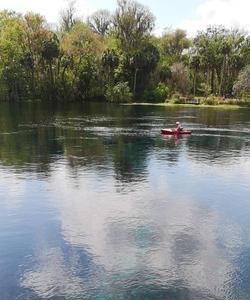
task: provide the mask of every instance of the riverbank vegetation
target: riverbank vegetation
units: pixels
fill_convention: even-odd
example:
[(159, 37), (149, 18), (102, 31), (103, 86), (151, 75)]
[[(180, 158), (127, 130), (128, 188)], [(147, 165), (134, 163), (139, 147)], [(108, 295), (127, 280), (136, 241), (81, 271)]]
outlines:
[(99, 10), (85, 20), (77, 19), (73, 1), (61, 15), (60, 23), (53, 29), (42, 16), (34, 13), (28, 13), (23, 15), (10, 11), (0, 11), (0, 100), (10, 101), (34, 100), (38, 99), (71, 101), (78, 100), (95, 100), (117, 102), (127, 102), (135, 100), (143, 102), (164, 102), (168, 99), (175, 103), (197, 99), (205, 104), (239, 104), (249, 105), (250, 91), (250, 39), (249, 34), (236, 30), (230, 30), (220, 26), (210, 26), (204, 31), (200, 31), (194, 38), (189, 38), (184, 30), (180, 29), (172, 30), (166, 30), (160, 38), (153, 35), (155, 19), (149, 9), (134, 1), (118, 0), (116, 10), (112, 13), (105, 10)]

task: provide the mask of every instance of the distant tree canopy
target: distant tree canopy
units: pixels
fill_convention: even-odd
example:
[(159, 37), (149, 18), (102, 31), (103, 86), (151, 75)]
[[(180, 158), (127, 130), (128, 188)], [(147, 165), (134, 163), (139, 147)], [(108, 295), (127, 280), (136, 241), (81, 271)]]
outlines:
[(107, 10), (101, 10), (97, 11), (89, 17), (88, 17), (87, 21), (87, 25), (95, 32), (103, 36), (105, 36), (108, 34), (111, 27), (112, 21), (110, 12)]
[(147, 40), (150, 34), (154, 27), (154, 17), (148, 9), (142, 5), (134, 1), (126, 0), (118, 0), (118, 7), (113, 17), (114, 27), (115, 36), (119, 42), (119, 44), (122, 50), (128, 52), (133, 52), (139, 49), (143, 43)]
[(71, 1), (66, 9), (62, 11), (58, 29), (53, 31), (43, 17), (38, 14), (30, 13), (23, 15), (10, 11), (0, 11), (0, 100), (47, 99), (54, 100), (59, 99), (69, 101), (80, 99), (85, 100), (97, 99), (118, 102), (134, 99), (161, 101), (174, 94), (207, 96), (211, 94), (226, 97), (249, 97), (250, 36), (238, 30), (230, 30), (220, 26), (210, 26), (206, 30), (198, 32), (194, 38), (189, 38), (183, 29), (166, 30), (161, 37), (157, 37), (152, 34), (154, 27), (155, 19), (149, 8), (133, 0), (118, 0), (116, 9), (113, 14), (106, 10), (99, 10), (87, 18), (85, 23), (76, 16), (75, 2)]

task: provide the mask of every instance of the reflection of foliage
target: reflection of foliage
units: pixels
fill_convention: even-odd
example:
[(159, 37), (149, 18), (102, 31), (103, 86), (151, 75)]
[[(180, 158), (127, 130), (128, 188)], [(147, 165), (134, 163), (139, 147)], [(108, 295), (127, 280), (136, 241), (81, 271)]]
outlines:
[[(142, 135), (131, 136), (119, 131), (114, 135), (104, 136), (99, 135), (98, 127), (105, 127), (100, 133), (110, 133), (105, 131), (106, 126), (109, 130), (119, 128), (124, 129), (128, 128), (141, 129), (139, 116), (148, 112), (145, 107), (138, 111), (138, 107), (125, 106), (119, 107), (109, 104), (103, 106), (98, 104), (63, 106), (56, 107), (52, 104), (46, 105), (42, 103), (26, 104), (19, 105), (1, 105), (0, 116), (1, 120), (0, 133), (0, 140), (1, 144), (0, 155), (1, 164), (10, 165), (17, 168), (26, 168), (36, 172), (40, 170), (49, 170), (52, 163), (62, 155), (66, 157), (73, 170), (83, 166), (95, 166), (113, 163), (117, 180), (124, 182), (136, 181), (144, 178), (147, 166), (147, 157), (153, 149), (168, 163), (172, 164), (178, 162), (181, 152), (177, 150), (185, 144), (188, 153), (196, 160), (200, 160), (201, 153), (203, 163), (209, 163), (219, 159), (220, 162), (227, 161), (227, 155), (233, 155), (227, 149), (233, 149), (236, 154), (245, 146), (246, 140), (242, 138), (226, 137), (227, 132), (220, 136), (214, 136), (208, 131), (206, 136), (192, 136), (187, 139), (183, 138), (179, 144), (172, 138), (163, 138), (155, 139)], [(228, 126), (242, 122), (247, 122), (249, 118), (247, 110), (239, 114), (235, 111), (213, 111), (204, 109), (200, 111), (198, 122), (211, 126), (218, 125)], [(176, 110), (168, 110), (168, 117), (176, 118)], [(77, 120), (79, 110), (84, 110), (84, 119)], [(88, 127), (98, 130), (93, 132), (84, 131)], [(157, 113), (161, 115), (163, 111), (157, 108)], [(131, 121), (130, 115), (135, 115), (135, 120)], [(20, 123), (26, 125), (19, 127)], [(95, 117), (96, 121), (91, 119)]]
[(135, 142), (133, 139), (128, 139), (124, 137), (119, 137), (118, 142), (113, 152), (113, 158), (118, 181), (130, 182), (137, 179), (137, 180), (142, 176), (145, 171), (145, 160), (147, 156), (147, 147), (145, 147), (144, 140), (141, 138)]
[(62, 145), (56, 139), (56, 134), (55, 129), (51, 128), (38, 128), (36, 129), (25, 129), (11, 133), (13, 134), (2, 135), (1, 138), (0, 161), (6, 165), (12, 166), (29, 171), (34, 171), (40, 173), (46, 173), (50, 169), (49, 165), (53, 162), (52, 153), (62, 153)]
[[(244, 139), (228, 137), (222, 136), (224, 137), (214, 136), (210, 136), (199, 136), (199, 139), (193, 137), (187, 142), (188, 146), (188, 150), (190, 153), (190, 157), (198, 161), (202, 160), (204, 162), (216, 163), (216, 162), (220, 163), (220, 164), (224, 162), (228, 163), (228, 158), (231, 154), (228, 149), (234, 150), (236, 156), (240, 152), (245, 143), (244, 144)], [(202, 157), (200, 156), (202, 153)]]

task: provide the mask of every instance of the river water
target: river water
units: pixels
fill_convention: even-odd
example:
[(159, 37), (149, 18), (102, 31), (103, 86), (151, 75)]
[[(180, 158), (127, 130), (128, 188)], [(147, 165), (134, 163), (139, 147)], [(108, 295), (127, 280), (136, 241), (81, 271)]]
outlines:
[[(148, 106), (122, 106), (98, 104), (71, 104), (13, 103), (0, 105), (0, 290), (1, 300), (23, 299), (94, 299), (156, 299), (179, 300), (232, 299), (243, 300), (250, 299), (250, 109), (230, 110), (199, 108), (172, 108)], [(193, 130), (192, 135), (179, 138), (160, 136), (160, 128), (172, 127), (177, 120), (182, 122), (185, 128)]]

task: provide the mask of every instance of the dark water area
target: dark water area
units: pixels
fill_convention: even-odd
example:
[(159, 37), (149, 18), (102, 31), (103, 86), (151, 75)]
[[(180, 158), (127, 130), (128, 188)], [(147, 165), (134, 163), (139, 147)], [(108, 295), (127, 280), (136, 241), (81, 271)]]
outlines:
[[(199, 108), (178, 108), (106, 105), (102, 104), (68, 104), (18, 103), (0, 105), (0, 293), (0, 300), (81, 299), (148, 299), (189, 300), (250, 299), (250, 109), (230, 110)], [(160, 136), (160, 128), (173, 127), (176, 120), (182, 122), (185, 128), (193, 130), (192, 136), (175, 137)]]

